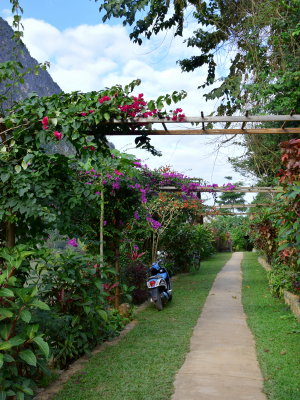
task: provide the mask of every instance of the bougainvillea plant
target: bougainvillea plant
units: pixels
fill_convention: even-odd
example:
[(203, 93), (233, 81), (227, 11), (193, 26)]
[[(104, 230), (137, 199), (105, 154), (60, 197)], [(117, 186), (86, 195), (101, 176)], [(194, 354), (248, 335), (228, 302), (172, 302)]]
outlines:
[[(162, 118), (169, 114), (163, 110), (164, 105), (179, 100), (185, 96), (185, 92), (175, 92), (171, 95), (161, 96), (155, 101), (146, 102), (142, 93), (135, 97), (131, 93), (141, 81), (137, 80), (124, 87), (117, 85), (99, 92), (60, 94), (42, 98), (33, 95), (17, 105), (0, 121), (0, 189), (3, 194), (0, 201), (0, 220), (2, 224), (2, 239), (8, 246), (13, 246), (17, 238), (33, 236), (31, 233), (43, 235), (45, 226), (57, 227), (58, 224), (65, 225), (64, 216), (69, 216), (69, 209), (79, 205), (83, 197), (84, 190), (79, 188), (75, 175), (80, 166), (77, 164), (88, 159), (96, 164), (99, 156), (109, 152), (106, 135), (113, 132), (132, 132), (132, 128), (137, 134), (136, 143), (138, 147), (146, 148), (154, 154), (159, 154), (151, 145), (147, 134), (148, 124), (138, 124), (139, 116), (148, 117), (154, 114)], [(66, 153), (63, 146), (53, 148), (53, 143), (59, 144), (66, 141), (72, 146), (72, 151)], [(134, 126), (122, 123), (129, 118), (136, 122)], [(119, 124), (112, 121), (121, 121)]]

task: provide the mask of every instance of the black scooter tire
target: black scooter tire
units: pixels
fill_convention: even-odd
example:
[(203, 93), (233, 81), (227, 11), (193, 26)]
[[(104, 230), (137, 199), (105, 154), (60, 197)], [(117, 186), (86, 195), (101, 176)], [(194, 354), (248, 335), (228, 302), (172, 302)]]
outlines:
[(163, 305), (161, 296), (159, 295), (157, 299), (157, 300), (154, 301), (155, 306), (158, 311), (162, 311), (163, 309)]

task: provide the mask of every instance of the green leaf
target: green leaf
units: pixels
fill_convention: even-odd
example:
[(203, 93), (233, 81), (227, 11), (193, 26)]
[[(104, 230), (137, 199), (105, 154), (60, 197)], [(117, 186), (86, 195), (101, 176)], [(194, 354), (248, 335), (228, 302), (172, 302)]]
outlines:
[(16, 165), (15, 168), (15, 170), (17, 174), (21, 172), (22, 169), (20, 165)]
[(105, 111), (104, 115), (103, 115), (105, 120), (108, 121), (110, 120), (110, 114), (106, 112)]
[(27, 349), (20, 352), (19, 353), (19, 357), (29, 365), (34, 366), (36, 366), (36, 362), (37, 362), (35, 354), (34, 354), (31, 350)]
[(11, 328), (11, 324), (3, 324), (3, 326), (0, 331), (0, 334), (3, 340), (8, 340), (9, 333)]
[(4, 357), (3, 353), (0, 353), (0, 368), (2, 368), (4, 361)]
[(25, 322), (28, 323), (30, 322), (31, 318), (31, 313), (27, 310), (23, 310), (20, 314), (21, 319)]
[(37, 332), (39, 328), (39, 325), (38, 324), (34, 324), (29, 326), (28, 326), (26, 330), (26, 334), (29, 338), (30, 339), (32, 340)]
[(10, 175), (9, 173), (2, 173), (0, 176), (2, 182), (4, 183), (9, 179)]
[(9, 354), (5, 353), (7, 354), (4, 354), (4, 360), (5, 362), (9, 362), (10, 363), (15, 361), (13, 357)]
[(14, 295), (13, 291), (7, 288), (3, 288), (1, 289), (0, 290), (0, 297), (14, 297)]
[(12, 347), (10, 343), (7, 341), (0, 343), (0, 350), (7, 350), (11, 348)]
[(24, 393), (32, 396), (34, 394), (33, 390), (29, 387), (24, 387), (26, 388), (23, 387), (22, 389)]
[(57, 118), (51, 118), (50, 120), (53, 125), (56, 126), (58, 121)]
[(28, 165), (24, 160), (23, 160), (21, 164), (22, 167), (25, 171), (27, 169)]
[(155, 104), (153, 100), (150, 100), (148, 103), (148, 107), (150, 111), (153, 111), (155, 108)]
[(35, 300), (33, 301), (32, 301), (30, 305), (38, 308), (42, 310), (48, 310), (46, 311), (50, 310), (49, 306), (45, 303), (39, 300)]
[(18, 346), (22, 344), (26, 341), (25, 339), (19, 336), (16, 336), (14, 337), (10, 339), (9, 338), (9, 343), (10, 343), (12, 347), (14, 347)]
[(7, 396), (5, 392), (1, 391), (0, 394), (0, 400), (6, 400), (7, 398)]
[(24, 392), (22, 392), (18, 391), (16, 396), (16, 400), (24, 400), (25, 397)]
[(102, 310), (97, 310), (97, 311), (99, 315), (104, 321), (108, 321), (108, 315), (106, 311)]
[(7, 309), (5, 308), (0, 308), (0, 320), (2, 320), (6, 318), (11, 318), (13, 315), (13, 313)]
[(42, 352), (45, 356), (47, 359), (49, 356), (49, 348), (48, 344), (44, 341), (42, 337), (38, 336), (39, 337), (35, 337), (33, 340), (38, 346)]

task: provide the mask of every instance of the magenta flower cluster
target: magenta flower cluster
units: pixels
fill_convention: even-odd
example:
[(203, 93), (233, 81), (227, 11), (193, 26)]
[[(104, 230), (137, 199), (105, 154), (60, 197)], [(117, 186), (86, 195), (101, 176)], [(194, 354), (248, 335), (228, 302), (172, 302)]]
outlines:
[(150, 224), (151, 227), (155, 230), (159, 229), (161, 227), (161, 223), (158, 221), (154, 219), (153, 219), (151, 215), (148, 215), (146, 218), (146, 219)]
[(70, 246), (74, 247), (78, 247), (78, 244), (76, 238), (71, 238), (73, 239), (68, 239), (67, 245), (68, 244)]

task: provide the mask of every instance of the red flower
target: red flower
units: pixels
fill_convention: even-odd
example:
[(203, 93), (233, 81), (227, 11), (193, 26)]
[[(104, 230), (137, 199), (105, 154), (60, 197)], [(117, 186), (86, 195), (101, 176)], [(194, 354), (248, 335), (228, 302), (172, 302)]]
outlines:
[(62, 138), (62, 133), (57, 131), (54, 131), (53, 134), (54, 135), (56, 139), (61, 140)]
[(112, 99), (108, 96), (104, 96), (98, 100), (101, 104), (107, 101), (111, 100)]
[(81, 116), (86, 116), (88, 114), (84, 112), (83, 113), (82, 111)]
[(43, 118), (42, 118), (41, 122), (43, 126), (43, 129), (46, 130), (48, 129), (49, 119), (47, 116)]

